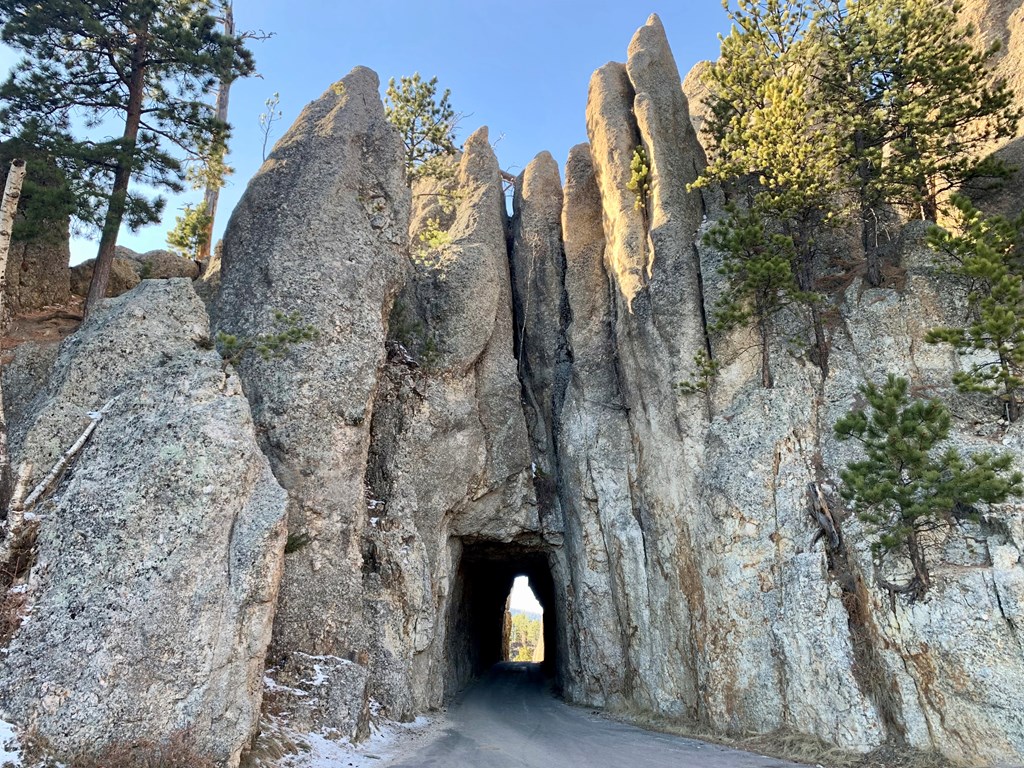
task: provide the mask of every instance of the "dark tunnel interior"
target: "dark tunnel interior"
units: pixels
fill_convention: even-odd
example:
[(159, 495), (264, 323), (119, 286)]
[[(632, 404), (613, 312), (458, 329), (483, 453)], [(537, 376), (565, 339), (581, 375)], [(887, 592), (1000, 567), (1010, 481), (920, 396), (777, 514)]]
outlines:
[(544, 610), (543, 625), (545, 651), (542, 669), (546, 675), (557, 678), (559, 649), (558, 630), (559, 621), (556, 591), (548, 556), (541, 547), (529, 544), (463, 540), (461, 557), (453, 592), (449, 631), (451, 675), (450, 681), (456, 690), (473, 678), (482, 675), (503, 658), (502, 630), (506, 602), (515, 577), (526, 576), (535, 595)]

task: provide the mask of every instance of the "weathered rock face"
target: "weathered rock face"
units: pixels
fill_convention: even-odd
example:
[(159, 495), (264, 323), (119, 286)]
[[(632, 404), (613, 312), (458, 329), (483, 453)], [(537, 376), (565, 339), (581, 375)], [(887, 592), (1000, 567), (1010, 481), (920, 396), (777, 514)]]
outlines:
[(62, 225), (56, 225), (45, 235), (29, 240), (12, 242), (8, 259), (7, 271), (6, 298), (8, 311), (17, 314), (37, 310), (47, 306), (57, 306), (66, 304), (70, 298), (70, 257), (69, 234), (66, 222)]
[[(543, 460), (555, 456), (555, 421), (568, 381), (569, 362), (565, 334), (569, 320), (567, 298), (565, 294), (565, 259), (561, 226), (563, 196), (559, 169), (552, 156), (545, 152), (531, 162), (517, 180), (514, 204), (515, 216), (512, 222), (511, 264), (516, 321), (514, 337), (529, 419), (530, 432), (535, 448), (535, 460), (540, 460), (543, 473), (554, 473), (554, 467)], [(554, 498), (542, 500), (549, 505), (556, 503)]]
[[(227, 229), (214, 311), (217, 327), (248, 344), (283, 330), (282, 311), (317, 329), (316, 339), (286, 346), (277, 358), (244, 357), (238, 372), (249, 406), (201, 340), (209, 336), (203, 309), (187, 281), (147, 282), (96, 314), (61, 351), (48, 391), (25, 385), (15, 403), (29, 427), (14, 431), (14, 451), (43, 471), (77, 434), (83, 412), (119, 397), (39, 524), (38, 562), (28, 586), (34, 614), (15, 635), (0, 671), (0, 703), (60, 746), (159, 735), (194, 725), (214, 753), (230, 764), (254, 726), (266, 643), (270, 716), (287, 709), (293, 726), (359, 739), (373, 710), (403, 720), (432, 707), (501, 657), (506, 601), (514, 576), (526, 573), (545, 611), (545, 663), (571, 702), (694, 719), (721, 732), (796, 730), (862, 752), (887, 741), (978, 763), (1024, 760), (1024, 645), (1024, 506), (1007, 505), (934, 541), (933, 587), (925, 600), (890, 599), (876, 578), (900, 576), (874, 562), (866, 530), (842, 509), (838, 474), (857, 449), (834, 438), (833, 423), (857, 403), (860, 383), (898, 372), (929, 393), (958, 398), (955, 443), (965, 450), (1006, 449), (1024, 459), (1023, 427), (1002, 428), (948, 383), (961, 362), (946, 348), (923, 343), (927, 329), (962, 316), (965, 300), (930, 267), (921, 224), (908, 225), (895, 248), (906, 281), (897, 289), (849, 285), (833, 297), (829, 376), (809, 360), (807, 330), (796, 315), (784, 317), (770, 349), (776, 386), (765, 390), (747, 330), (710, 334), (706, 320), (723, 288), (719, 255), (700, 243), (720, 211), (719, 193), (685, 191), (706, 162), (662, 23), (653, 16), (629, 45), (627, 63), (602, 66), (591, 81), (587, 115), (588, 142), (570, 150), (563, 186), (553, 157), (542, 152), (518, 178), (509, 221), (499, 168), (485, 128), (470, 136), (449, 180), (406, 183), (400, 139), (384, 117), (376, 74), (359, 67), (305, 110), (249, 186)], [(817, 541), (808, 494), (826, 500), (841, 527), (842, 547)], [(701, 352), (718, 359), (721, 371), (707, 392), (684, 390)], [(1017, 5), (991, 3), (978, 19), (1014, 39)], [(650, 192), (641, 199), (626, 187), (637, 148), (648, 156)], [(163, 617), (158, 631), (140, 620), (147, 599)], [(43, 365), (29, 348), (13, 374)]]
[[(110, 276), (106, 294), (107, 298), (117, 297), (127, 292), (136, 286), (142, 279), (138, 270), (138, 264), (132, 259), (121, 256), (115, 256), (111, 266)], [(91, 259), (71, 267), (70, 276), (70, 290), (73, 295), (84, 297), (88, 295), (94, 272), (95, 259)]]
[[(682, 257), (698, 237), (701, 201), (682, 192), (703, 161), (691, 131), (665, 128), (679, 123), (670, 93), (645, 84), (644, 73), (664, 72), (669, 62), (653, 21), (635, 38), (627, 68), (610, 64), (595, 73), (588, 116), (591, 146), (573, 148), (566, 171), (564, 229), (572, 377), (557, 431), (572, 589), (571, 670), (565, 691), (575, 700), (689, 714), (723, 731), (795, 728), (853, 749), (868, 749), (885, 739), (981, 761), (1020, 760), (1022, 728), (1007, 712), (1019, 712), (1020, 643), (1011, 634), (1017, 615), (993, 608), (996, 604), (1016, 606), (1020, 569), (1019, 508), (1003, 509), (1009, 523), (971, 533), (990, 544), (991, 557), (948, 550), (943, 586), (928, 603), (893, 608), (874, 585), (874, 565), (858, 523), (848, 520), (849, 561), (836, 565), (814, 546), (807, 494), (811, 482), (826, 490), (838, 511), (838, 471), (853, 454), (832, 437), (832, 423), (853, 405), (860, 382), (898, 371), (925, 387), (948, 390), (955, 362), (948, 351), (921, 343), (927, 328), (946, 322), (959, 308), (926, 265), (919, 232), (908, 230), (902, 250), (909, 277), (904, 291), (848, 289), (840, 327), (833, 330), (832, 374), (826, 381), (805, 356), (793, 356), (780, 341), (772, 355), (786, 367), (773, 390), (761, 389), (745, 336), (709, 339), (716, 358), (727, 362), (710, 398), (674, 392), (673, 384), (692, 377), (691, 356), (706, 348), (700, 318), (719, 290), (715, 254), (703, 252), (700, 272)], [(627, 150), (639, 138), (652, 162), (652, 198), (646, 203), (649, 221), (626, 204)], [(673, 289), (659, 295), (659, 255), (674, 259), (663, 273)], [(957, 439), (972, 450), (999, 447), (963, 433)], [(677, 180), (673, 188), (659, 189), (658, 177)], [(629, 122), (631, 93), (637, 123)], [(637, 246), (649, 226), (645, 252)], [(657, 627), (643, 611), (651, 604)], [(978, 691), (968, 700), (956, 691)]]
[(25, 342), (5, 354), (2, 360), (2, 377), (4, 413), (10, 431), (15, 435), (22, 433), (28, 426), (27, 421), (32, 412), (33, 401), (45, 388), (58, 353), (58, 342)]
[[(7, 262), (5, 294), (5, 311), (9, 316), (32, 312), (48, 306), (59, 306), (69, 301), (70, 222), (67, 216), (32, 223), (27, 231), (21, 231), (24, 227), (23, 212), (37, 190), (44, 190), (56, 181), (55, 170), (51, 165), (34, 157), (28, 162), (28, 186), (24, 187), (15, 229), (16, 238), (11, 241)], [(9, 162), (13, 157), (24, 156), (25, 147), (15, 140), (2, 148), (7, 160), (0, 169), (0, 184), (6, 184)]]
[(27, 430), (14, 440), (15, 463), (29, 462), (33, 483), (42, 478), (89, 424), (87, 413), (113, 402), (79, 457), (50, 498), (38, 509), (35, 561), (24, 586), (32, 616), (15, 633), (0, 665), (0, 704), (7, 718), (33, 729), (55, 749), (72, 753), (102, 749), (107, 744), (162, 739), (189, 728), (203, 751), (232, 766), (256, 729), (264, 666), (283, 558), (285, 497), (257, 444), (248, 404), (237, 381), (208, 346), (209, 326), (189, 281), (148, 282), (129, 295), (102, 305), (62, 347), (45, 393), (39, 395)]
[[(609, 691), (596, 690), (597, 700), (624, 697), (631, 705), (678, 713), (696, 712), (695, 648), (691, 612), (701, 610), (700, 585), (692, 580), (693, 555), (687, 544), (687, 527), (694, 516), (697, 493), (695, 469), (702, 457), (703, 409), (680, 402), (674, 390), (694, 354), (705, 345), (699, 289), (700, 278), (693, 240), (702, 215), (700, 198), (685, 195), (685, 184), (695, 178), (703, 157), (693, 131), (677, 70), (660, 22), (654, 17), (632, 39), (627, 66), (609, 64), (594, 73), (587, 116), (595, 182), (583, 175), (570, 183), (571, 174), (588, 174), (584, 152), (579, 149), (567, 175), (566, 207), (563, 222), (571, 281), (567, 279), (573, 323), (569, 339), (575, 340), (577, 315), (588, 319), (580, 330), (585, 352), (605, 357), (588, 359), (589, 381), (574, 375), (567, 398), (561, 443), (567, 453), (564, 495), (580, 506), (579, 495), (588, 502), (575, 522), (583, 539), (567, 538), (567, 560), (574, 564), (601, 546), (608, 564), (572, 587), (575, 595), (593, 595), (591, 604), (601, 615), (614, 605), (616, 630), (610, 635), (621, 644), (623, 667), (592, 670), (587, 677), (614, 680)], [(633, 149), (642, 142), (649, 160), (651, 193), (641, 207), (626, 186)], [(602, 281), (584, 258), (602, 257), (609, 288), (606, 301), (588, 293)], [(585, 646), (579, 649), (580, 663), (588, 667), (604, 656), (616, 663), (607, 637), (596, 654)], [(576, 604), (573, 612), (580, 637), (596, 634), (586, 606)], [(604, 234), (603, 249), (595, 231), (594, 186), (599, 194)], [(587, 701), (594, 686), (583, 686), (573, 694)], [(583, 224), (578, 235), (572, 211), (580, 211)], [(585, 491), (575, 490), (573, 477), (581, 477)], [(609, 451), (594, 446), (608, 440)]]
[(387, 317), (404, 272), (409, 203), (399, 137), (384, 117), (376, 74), (359, 67), (306, 108), (249, 185), (229, 223), (224, 242), (220, 289), (215, 310), (220, 329), (245, 339), (279, 330), (272, 311), (298, 312), (301, 323), (316, 327), (317, 339), (287, 350), (283, 359), (266, 361), (254, 356), (241, 364), (239, 371), (275, 475), (289, 493), (289, 547), (274, 633), (274, 650), (337, 656), (355, 661), (365, 657), (367, 644), (362, 612), (362, 532), (367, 523), (367, 498), (364, 481), (378, 371), (383, 363)]
[[(839, 302), (828, 378), (791, 342), (804, 332), (792, 317), (772, 349), (776, 387), (764, 390), (743, 332), (711, 338), (704, 320), (722, 289), (718, 255), (697, 245), (721, 207), (715, 193), (686, 193), (705, 161), (664, 30), (654, 16), (631, 41), (627, 63), (602, 66), (592, 79), (587, 117), (590, 144), (572, 148), (562, 184), (552, 157), (541, 153), (517, 181), (511, 222), (505, 215), (498, 166), (483, 130), (469, 138), (452, 182), (417, 181), (410, 217), (393, 137), (381, 122), (373, 77), (359, 69), (303, 116), (254, 182), (229, 231), (218, 311), (226, 331), (268, 332), (267, 307), (300, 306), (326, 335), (270, 365), (254, 361), (241, 368), (278, 477), (293, 494), (291, 531), (295, 541), (276, 636), (277, 651), (345, 657), (358, 681), (346, 701), (374, 700), (394, 718), (432, 707), (500, 656), (503, 610), (513, 575), (528, 573), (546, 609), (545, 659), (567, 698), (577, 702), (694, 718), (722, 732), (796, 730), (860, 751), (888, 741), (983, 760), (1020, 759), (1024, 731), (1016, 721), (1021, 646), (1013, 634), (1021, 599), (1020, 511), (970, 533), (986, 545), (971, 553), (950, 537), (930, 600), (893, 606), (877, 586), (868, 540), (856, 521), (845, 520), (846, 549), (828, 552), (814, 538), (807, 492), (818, 489), (842, 519), (837, 472), (853, 454), (832, 437), (832, 423), (854, 403), (859, 383), (892, 371), (911, 375), (918, 385), (945, 391), (956, 362), (948, 351), (922, 343), (925, 331), (963, 308), (928, 268), (920, 228), (909, 227), (899, 247), (908, 282), (901, 290), (849, 287)], [(711, 352), (724, 366), (710, 393), (684, 394), (676, 385), (695, 376), (694, 355)], [(640, 201), (627, 188), (630, 160), (639, 146), (648, 156), (650, 193)], [(973, 450), (989, 443), (966, 428), (956, 439)], [(317, 201), (291, 203), (311, 183)], [(327, 724), (327, 714), (313, 708), (309, 724)], [(377, 146), (375, 161), (352, 149)]]
[(694, 65), (684, 78), (682, 87), (688, 102), (690, 113), (690, 119), (699, 138), (704, 143), (702, 132), (710, 115), (710, 107), (707, 101), (710, 95), (710, 90), (704, 80), (711, 67), (711, 61), (701, 61)]
[[(372, 629), (371, 691), (393, 716), (407, 717), (426, 707), (440, 705), (444, 694), (456, 691), (474, 672), (478, 650), (459, 626), (467, 619), (459, 573), (465, 543), (480, 540), (507, 543), (527, 537), (539, 546), (541, 527), (530, 481), (530, 452), (513, 349), (513, 317), (502, 188), (497, 161), (484, 128), (467, 139), (457, 174), (458, 202), (442, 247), (413, 264), (402, 298), (405, 315), (423, 318), (416, 331), (405, 321), (391, 325), (392, 352), (378, 391), (367, 480), (372, 495), (363, 547), (364, 611)], [(400, 351), (422, 345), (415, 335), (436, 339), (431, 355), (421, 356), (418, 365)], [(415, 227), (410, 235), (414, 249), (420, 241)], [(412, 226), (422, 226), (422, 216)]]
[(312, 656), (299, 652), (292, 652), (280, 664), (267, 670), (266, 682), (269, 690), (270, 709), (282, 713), (291, 728), (300, 733), (323, 732), (332, 737), (360, 741), (369, 735), (370, 712), (367, 691), (367, 668), (351, 661), (332, 656)]
[[(947, 349), (923, 343), (926, 331), (963, 313), (964, 300), (930, 268), (920, 224), (907, 227), (896, 249), (907, 280), (899, 289), (851, 285), (836, 296), (827, 378), (801, 348), (807, 333), (797, 316), (783, 318), (771, 350), (775, 387), (764, 389), (746, 331), (711, 335), (706, 320), (723, 288), (718, 255), (700, 243), (721, 208), (715, 193), (686, 192), (706, 162), (661, 21), (652, 16), (629, 45), (627, 63), (602, 66), (592, 78), (587, 113), (588, 142), (570, 150), (563, 186), (553, 157), (540, 153), (518, 179), (509, 220), (499, 167), (484, 128), (470, 136), (449, 180), (405, 183), (400, 139), (384, 117), (375, 74), (358, 68), (306, 109), (251, 183), (228, 227), (214, 308), (218, 328), (245, 342), (283, 330), (279, 310), (318, 330), (316, 339), (286, 346), (276, 359), (244, 358), (238, 368), (264, 454), (288, 498), (288, 538), (268, 664), (271, 715), (285, 707), (296, 726), (359, 739), (373, 710), (403, 720), (434, 706), (501, 657), (503, 621), (511, 580), (526, 573), (545, 609), (545, 663), (569, 701), (694, 719), (721, 732), (795, 730), (862, 752), (888, 741), (984, 763), (1024, 758), (1024, 657), (1017, 627), (1024, 621), (1024, 509), (1011, 506), (936, 543), (935, 584), (925, 601), (889, 600), (863, 528), (842, 511), (838, 473), (856, 449), (833, 438), (832, 424), (857, 402), (859, 384), (895, 372), (946, 396), (959, 361)], [(242, 459), (220, 459), (246, 477), (207, 486), (204, 471), (172, 477), (179, 453), (149, 435), (185, 398), (193, 436), (239, 397), (188, 339), (205, 335), (202, 310), (186, 282), (148, 283), (90, 320), (81, 339), (118, 327), (118, 349), (143, 349), (144, 360), (117, 357), (97, 340), (65, 345), (50, 392), (17, 407), (41, 411), (14, 447), (44, 467), (63, 446), (80, 410), (106, 399), (123, 378), (129, 434), (153, 443), (150, 474), (109, 509), (91, 495), (115, 470), (88, 460), (128, 462), (103, 424), (69, 481), (80, 493), (57, 495), (59, 514), (41, 524), (33, 619), (13, 638), (2, 691), (8, 710), (66, 744), (101, 733), (82, 702), (99, 701), (108, 718), (130, 706), (96, 687), (106, 668), (138, 650), (129, 631), (103, 641), (83, 632), (92, 655), (59, 663), (45, 688), (31, 653), (58, 642), (78, 620), (71, 586), (86, 594), (85, 616), (121, 621), (117, 590), (95, 573), (94, 547), (114, 548), (125, 530), (150, 544), (116, 566), (116, 579), (156, 585), (123, 592), (131, 602), (165, 585), (148, 570), (179, 518), (164, 520), (165, 488), (184, 499), (203, 558), (192, 583), (202, 598), (200, 630), (150, 638), (154, 734), (197, 722), (212, 729), (210, 747), (230, 761), (252, 725), (281, 546), (281, 494), (242, 437)], [(1004, 432), (961, 421), (954, 440), (966, 450), (1024, 447), (1019, 424)], [(176, 689), (159, 671), (202, 640), (208, 643), (185, 668), (196, 690), (160, 710)], [(825, 547), (809, 512), (811, 492), (827, 500), (840, 524), (844, 546)], [(712, 354), (723, 367), (708, 392), (685, 392), (699, 353)], [(650, 192), (640, 199), (626, 187), (637, 148), (648, 156)], [(100, 544), (72, 536), (87, 508), (102, 521)], [(208, 631), (215, 596), (232, 639)], [(208, 487), (232, 496), (212, 512), (198, 503)], [(194, 682), (198, 667), (225, 670), (219, 687)], [(154, 519), (128, 514), (151, 488)], [(226, 426), (192, 453), (218, 455)], [(210, 585), (228, 557), (231, 590)], [(156, 324), (177, 329), (147, 344)], [(957, 413), (975, 413), (963, 397)]]

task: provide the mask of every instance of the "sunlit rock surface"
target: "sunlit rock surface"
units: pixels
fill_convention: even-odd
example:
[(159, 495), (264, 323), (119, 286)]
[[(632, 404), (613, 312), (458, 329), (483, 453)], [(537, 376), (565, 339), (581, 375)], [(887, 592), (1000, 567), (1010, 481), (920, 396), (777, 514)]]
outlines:
[[(722, 210), (721, 191), (687, 191), (705, 162), (683, 85), (659, 19), (652, 17), (630, 42), (625, 64), (607, 63), (591, 79), (586, 121), (589, 142), (572, 148), (562, 174), (554, 158), (541, 152), (515, 181), (510, 204), (486, 128), (472, 133), (446, 179), (406, 183), (400, 139), (384, 118), (376, 74), (357, 68), (306, 109), (250, 184), (225, 237), (219, 293), (210, 305), (218, 328), (243, 340), (281, 331), (282, 311), (317, 333), (268, 359), (253, 354), (237, 362), (259, 444), (288, 499), (288, 546), (268, 533), (252, 557), (268, 564), (283, 545), (283, 572), (254, 570), (267, 596), (280, 586), (268, 663), (271, 684), (292, 688), (304, 727), (360, 737), (372, 712), (403, 720), (437, 706), (500, 658), (505, 604), (514, 577), (527, 574), (544, 610), (544, 663), (568, 701), (620, 711), (691, 720), (720, 733), (795, 731), (862, 753), (882, 744), (937, 750), (977, 764), (1024, 761), (1024, 565), (1024, 507), (1008, 504), (933, 541), (934, 587), (919, 603), (890, 596), (877, 581), (902, 575), (875, 563), (867, 534), (839, 498), (839, 472), (857, 449), (833, 438), (834, 421), (859, 403), (858, 386), (892, 373), (910, 377), (916, 390), (949, 398), (957, 416), (953, 442), (965, 450), (1024, 450), (1020, 423), (1004, 430), (978, 400), (952, 392), (950, 375), (964, 364), (948, 348), (924, 343), (927, 329), (963, 316), (965, 297), (931, 266), (922, 223), (908, 225), (893, 246), (894, 272), (886, 287), (870, 288), (855, 277), (835, 286), (826, 330), (831, 347), (827, 378), (812, 360), (808, 331), (796, 316), (784, 316), (770, 350), (776, 386), (765, 390), (749, 330), (713, 334), (707, 327), (723, 285), (720, 256), (701, 241)], [(984, 33), (1008, 40), (1003, 61), (1015, 62), (1018, 2), (972, 8)], [(4, 702), (22, 720), (43, 717), (53, 699), (34, 681), (23, 694), (8, 681)], [(17, 650), (57, 642), (31, 622), (15, 635), (5, 676), (15, 682)], [(229, 625), (254, 648), (265, 641), (271, 605)], [(841, 546), (827, 545), (811, 512), (811, 496), (824, 500), (841, 526)], [(68, 708), (119, 700), (126, 688), (115, 680), (108, 692), (66, 686)], [(707, 392), (685, 392), (699, 354), (712, 354), (722, 367)], [(626, 186), (637, 151), (647, 156), (649, 192), (640, 197)], [(232, 735), (253, 728), (258, 685), (241, 698)], [(211, 352), (197, 353), (181, 375), (207, 376)], [(126, 313), (156, 288), (147, 283), (117, 304)], [(203, 622), (193, 641), (216, 645), (220, 635)], [(25, 445), (44, 455), (44, 433), (28, 431)], [(43, 521), (40, 542), (72, 533)], [(251, 654), (239, 663), (236, 679), (250, 686)], [(232, 482), (239, 463), (225, 459), (217, 476)], [(203, 333), (203, 309), (191, 294), (196, 335)], [(55, 595), (79, 583), (70, 575), (52, 581)], [(144, 356), (139, 371), (160, 371), (159, 359)], [(115, 588), (98, 573), (96, 590)], [(297, 701), (315, 687), (317, 702)]]
[(31, 466), (31, 488), (80, 437), (92, 413), (111, 403), (93, 435), (49, 499), (35, 509), (34, 566), (20, 589), (27, 595), (26, 618), (14, 634), (0, 664), (0, 709), (62, 754), (85, 754), (111, 745), (163, 740), (182, 730), (195, 734), (198, 748), (231, 766), (254, 734), (260, 705), (263, 671), (283, 559), (285, 497), (257, 443), (248, 404), (235, 377), (209, 347), (209, 325), (188, 279), (148, 283), (96, 310), (85, 325), (62, 345), (47, 388), (36, 397), (23, 438), (15, 443), (15, 463)]

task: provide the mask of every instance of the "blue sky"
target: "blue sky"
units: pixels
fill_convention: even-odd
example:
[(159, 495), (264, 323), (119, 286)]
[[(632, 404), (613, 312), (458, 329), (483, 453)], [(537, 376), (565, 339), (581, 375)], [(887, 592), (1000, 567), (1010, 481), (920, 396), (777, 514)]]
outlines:
[(514, 609), (525, 611), (532, 613), (543, 613), (543, 609), (538, 600), (537, 600), (526, 576), (517, 576), (514, 580), (510, 594), (511, 596), (510, 607)]
[[(672, 2), (637, 2), (633, 0), (523, 0), (499, 3), (492, 0), (363, 0), (359, 2), (319, 0), (234, 0), (237, 29), (261, 29), (276, 33), (269, 41), (251, 43), (261, 77), (237, 82), (232, 89), (230, 119), (234, 127), (229, 162), (236, 170), (222, 194), (215, 236), (219, 238), (231, 211), (261, 161), (259, 115), (267, 98), (278, 91), (284, 118), (274, 125), (272, 141), (280, 137), (305, 105), (358, 64), (377, 70), (384, 88), (389, 77), (419, 72), (425, 77), (438, 76), (440, 86), (450, 88), (453, 108), (465, 114), (458, 133), (462, 139), (482, 124), (489, 127), (501, 163), (505, 169), (517, 174), (539, 151), (549, 150), (562, 165), (571, 146), (586, 140), (584, 115), (588, 82), (593, 70), (610, 60), (622, 61), (631, 36), (653, 11), (661, 16), (683, 77), (695, 62), (718, 55), (717, 33), (726, 31), (729, 24), (718, 0), (676, 0)], [(163, 224), (148, 227), (135, 234), (123, 233), (118, 242), (139, 251), (165, 247), (165, 235), (181, 205), (200, 198), (200, 192), (169, 201)], [(74, 241), (72, 262), (95, 256), (95, 242)]]

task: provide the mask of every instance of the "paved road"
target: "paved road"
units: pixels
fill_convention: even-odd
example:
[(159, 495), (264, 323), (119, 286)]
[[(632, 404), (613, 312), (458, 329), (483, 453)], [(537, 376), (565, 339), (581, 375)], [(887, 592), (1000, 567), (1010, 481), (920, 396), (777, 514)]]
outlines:
[(795, 764), (670, 735), (651, 732), (596, 716), (584, 709), (571, 707), (552, 696), (536, 665), (520, 663), (503, 663), (461, 695), (450, 708), (436, 735), (392, 763), (393, 768), (633, 768), (789, 768)]

